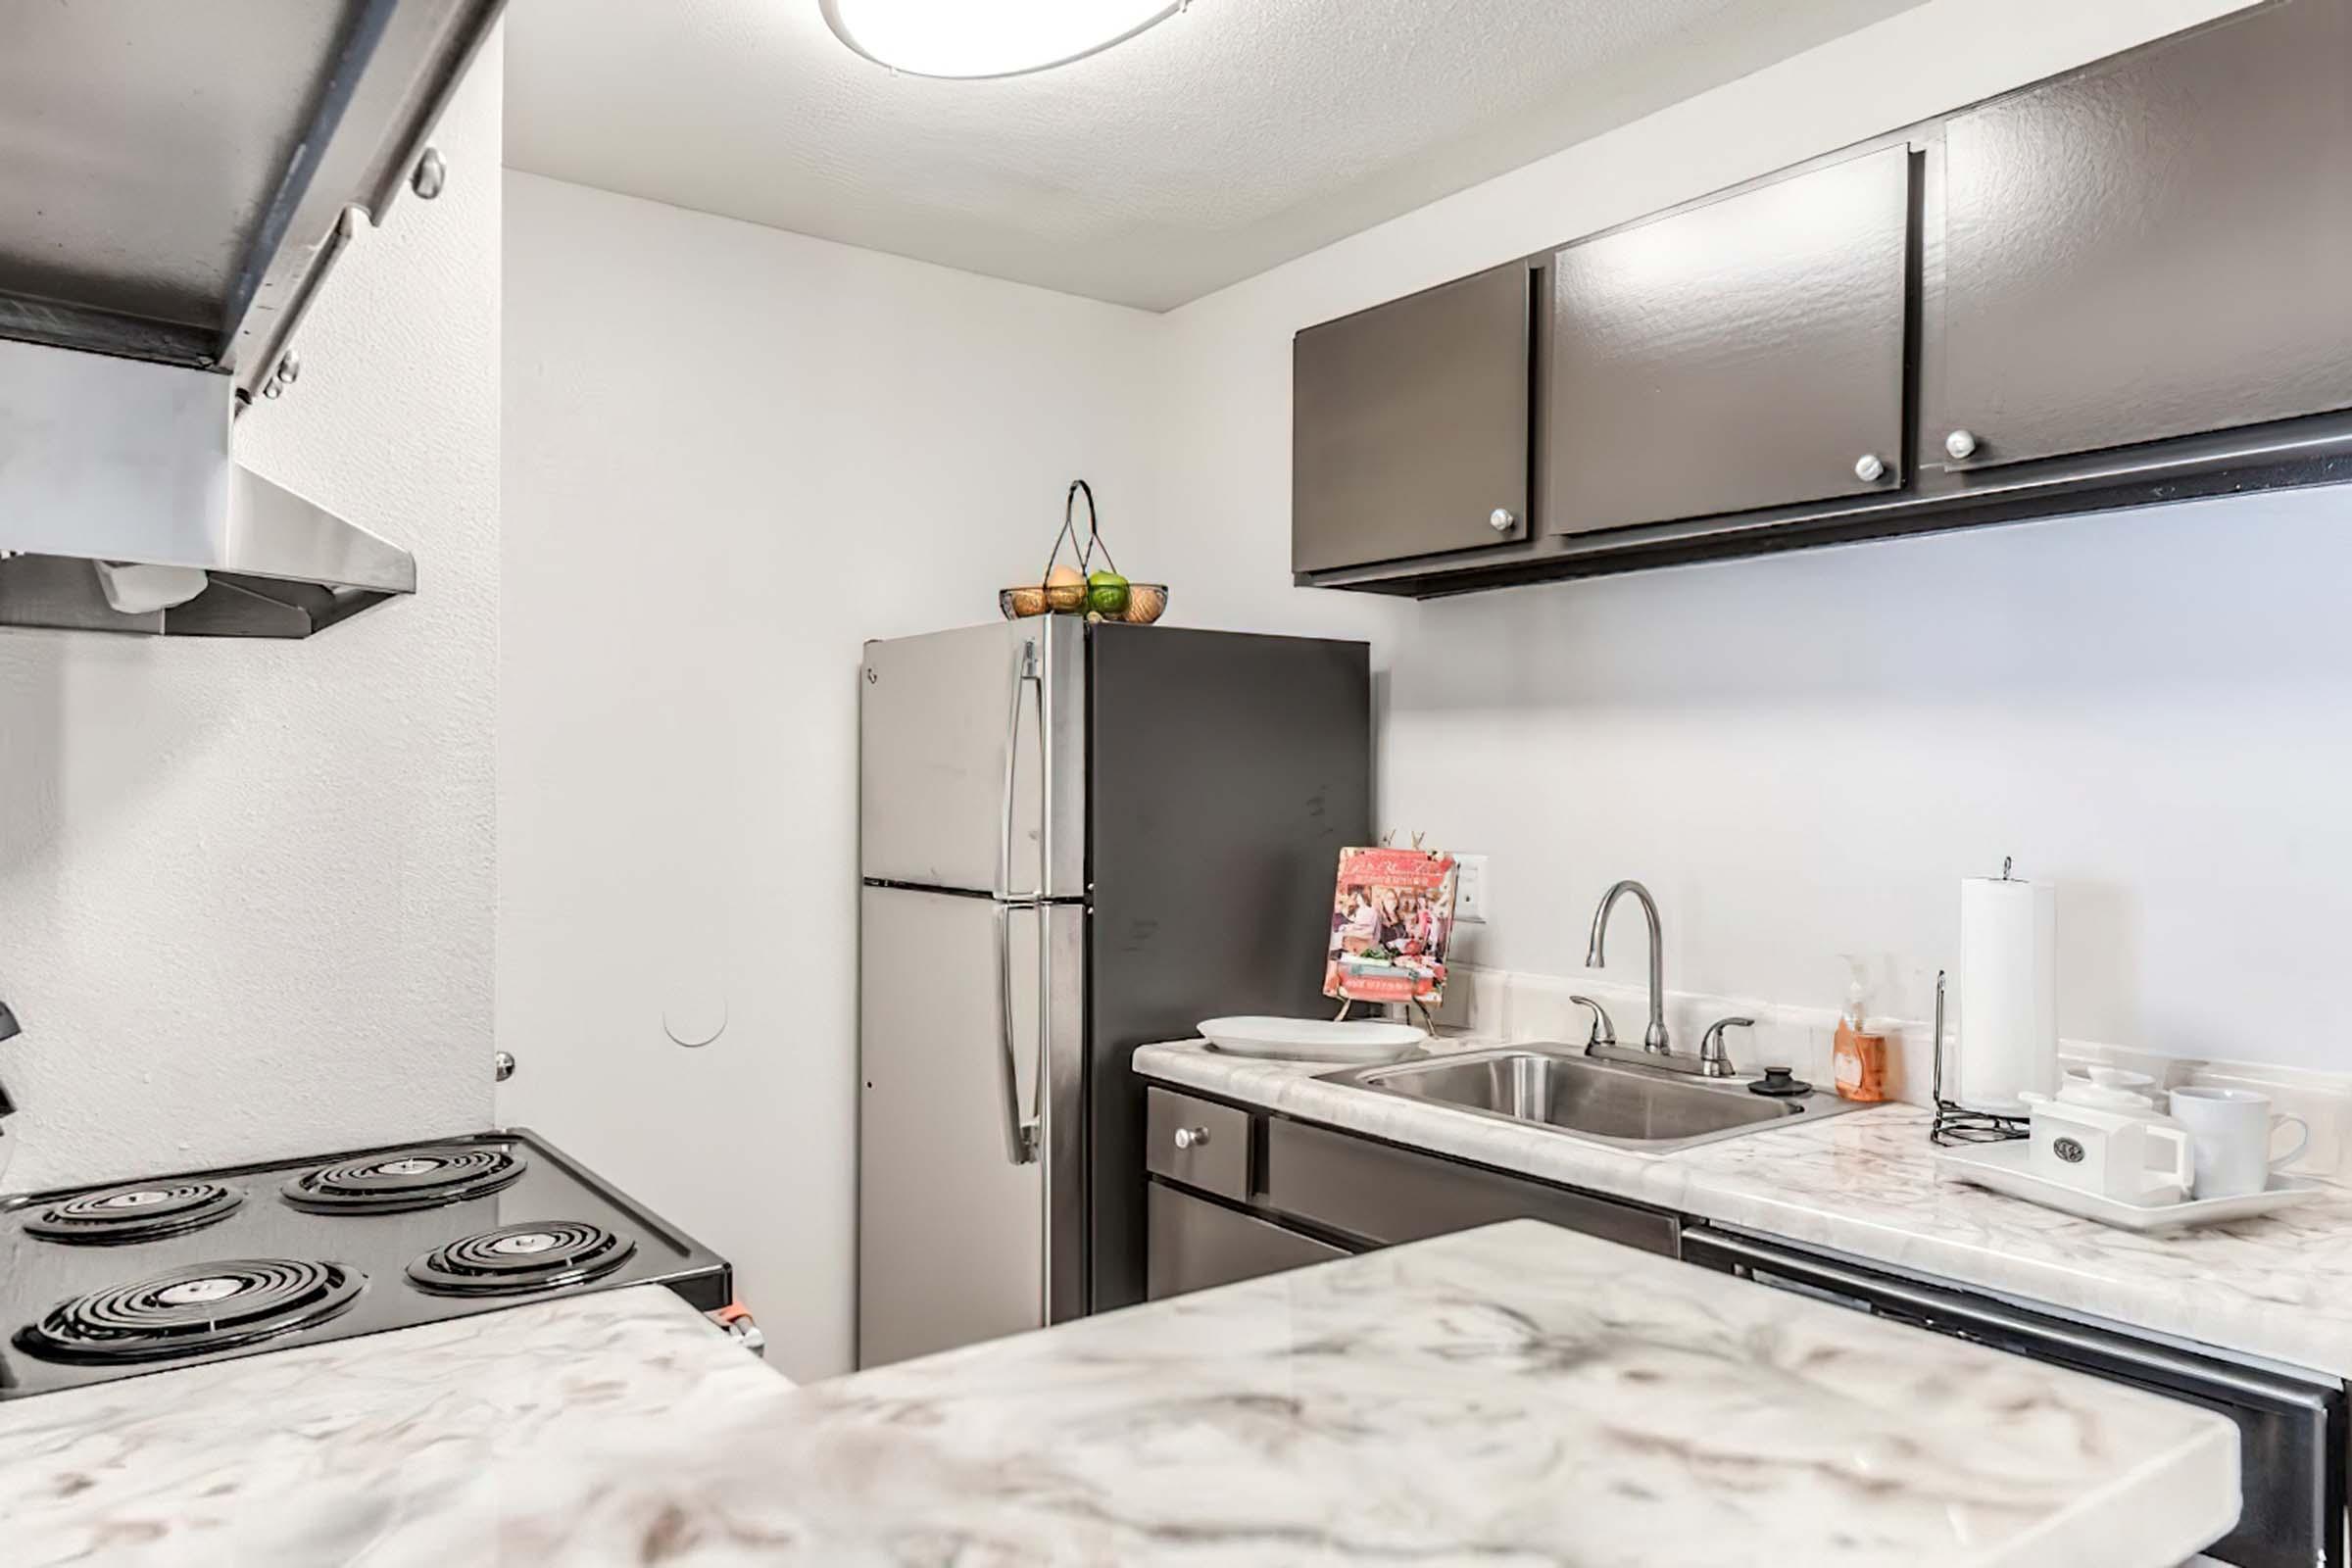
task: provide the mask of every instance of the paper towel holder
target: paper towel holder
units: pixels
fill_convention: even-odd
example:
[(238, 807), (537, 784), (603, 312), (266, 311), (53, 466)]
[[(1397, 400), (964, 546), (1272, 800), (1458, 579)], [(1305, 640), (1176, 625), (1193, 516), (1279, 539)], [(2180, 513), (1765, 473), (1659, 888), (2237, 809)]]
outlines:
[[(2030, 1118), (1970, 1109), (1944, 1097), (1944, 1044), (1946, 1024), (1946, 972), (1939, 969), (1936, 977), (1933, 1033), (1934, 1083), (1931, 1142), (1938, 1145), (1971, 1144), (2017, 1140), (2030, 1136)], [(2005, 857), (2002, 880), (2015, 880), (2010, 874), (2012, 860)]]

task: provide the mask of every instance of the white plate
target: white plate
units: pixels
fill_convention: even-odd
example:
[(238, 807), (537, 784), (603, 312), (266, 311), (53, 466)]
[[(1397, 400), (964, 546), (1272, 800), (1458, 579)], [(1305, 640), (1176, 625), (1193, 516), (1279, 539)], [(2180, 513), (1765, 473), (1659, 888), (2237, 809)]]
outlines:
[(2074, 1188), (2036, 1173), (2030, 1167), (2031, 1144), (2025, 1140), (1936, 1150), (1934, 1161), (1944, 1174), (2009, 1196), (2108, 1225), (2143, 1232), (2219, 1223), (2267, 1213), (2310, 1200), (2322, 1191), (2315, 1183), (2289, 1176), (2274, 1175), (2267, 1191), (2230, 1198), (2134, 1202)]
[(1234, 1016), (1204, 1020), (1198, 1027), (1214, 1049), (1232, 1054), (1280, 1059), (1354, 1064), (1373, 1064), (1395, 1060), (1416, 1052), (1429, 1036), (1422, 1028), (1406, 1024), (1372, 1020), (1355, 1021), (1259, 1016)]

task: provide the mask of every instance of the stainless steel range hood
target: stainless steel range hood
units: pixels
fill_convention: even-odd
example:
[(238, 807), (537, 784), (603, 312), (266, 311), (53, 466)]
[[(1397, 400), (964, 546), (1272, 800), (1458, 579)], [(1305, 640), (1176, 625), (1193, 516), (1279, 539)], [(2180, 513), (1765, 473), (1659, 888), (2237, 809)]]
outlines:
[(0, 624), (179, 634), (300, 637), (416, 585), (409, 553), (237, 466), (230, 453), (232, 420), (254, 398), (291, 385), (290, 342), (306, 307), (361, 218), (378, 222), (416, 163), (425, 135), (502, 8), (500, 0), (50, 0), (0, 8)]

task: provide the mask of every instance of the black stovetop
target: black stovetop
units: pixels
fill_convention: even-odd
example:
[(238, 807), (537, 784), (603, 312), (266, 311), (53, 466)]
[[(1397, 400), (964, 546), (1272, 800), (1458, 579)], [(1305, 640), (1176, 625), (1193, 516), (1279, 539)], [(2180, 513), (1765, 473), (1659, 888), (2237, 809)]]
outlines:
[(705, 1311), (728, 1306), (733, 1288), (727, 1263), (525, 1130), (514, 1130), (0, 1199), (0, 1400), (446, 1319), (575, 1293), (660, 1282)]

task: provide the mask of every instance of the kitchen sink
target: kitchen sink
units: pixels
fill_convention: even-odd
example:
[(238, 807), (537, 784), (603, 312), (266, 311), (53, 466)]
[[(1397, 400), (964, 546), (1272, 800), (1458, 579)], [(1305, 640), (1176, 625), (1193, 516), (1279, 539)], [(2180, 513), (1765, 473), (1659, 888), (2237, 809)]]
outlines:
[(1470, 1052), (1413, 1062), (1350, 1069), (1320, 1075), (1326, 1081), (1446, 1106), (1468, 1114), (1541, 1128), (1605, 1146), (1660, 1154), (1788, 1124), (1795, 1118), (1815, 1119), (1864, 1107), (1819, 1090), (1787, 1099), (1750, 1093), (1748, 1078), (1704, 1079), (1674, 1071), (1592, 1059), (1573, 1046), (1537, 1044)]

